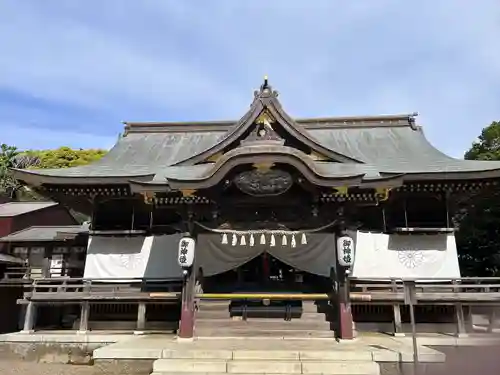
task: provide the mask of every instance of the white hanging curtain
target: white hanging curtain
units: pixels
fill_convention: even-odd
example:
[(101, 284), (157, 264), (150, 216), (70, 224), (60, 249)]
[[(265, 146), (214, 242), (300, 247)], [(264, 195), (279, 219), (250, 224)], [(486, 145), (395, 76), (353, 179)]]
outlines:
[(355, 237), (355, 254), (353, 270), (353, 276), (365, 279), (404, 278), (408, 278), (424, 280), (436, 278), (460, 278), (460, 271), (454, 234), (390, 234), (363, 232), (358, 231)]
[(122, 237), (100, 236), (89, 236), (84, 273), (84, 278), (91, 279), (107, 279), (111, 282), (127, 282), (139, 278), (182, 278), (182, 271), (177, 262), (177, 255), (178, 243), (181, 235), (176, 235)]

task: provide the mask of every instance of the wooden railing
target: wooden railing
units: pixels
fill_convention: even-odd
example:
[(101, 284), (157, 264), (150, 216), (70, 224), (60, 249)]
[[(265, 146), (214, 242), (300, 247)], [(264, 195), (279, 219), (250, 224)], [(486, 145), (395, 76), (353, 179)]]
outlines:
[[(412, 310), (415, 305), (453, 305), (456, 311), (457, 333), (465, 333), (470, 311), (467, 307), (480, 305), (491, 307), (490, 328), (491, 332), (495, 318), (495, 311), (500, 305), (500, 278), (479, 278), (435, 279), (428, 281), (394, 279), (366, 280), (350, 278), (348, 283), (350, 304), (392, 305), (394, 314), (394, 333), (402, 332), (400, 306), (409, 304), (408, 296), (412, 296)], [(181, 297), (180, 288), (180, 280), (166, 279), (129, 279), (119, 282), (109, 279), (89, 280), (81, 278), (50, 278), (33, 280), (26, 288), (23, 299), (18, 302), (27, 305), (25, 324), (25, 330), (31, 330), (33, 326), (33, 310), (36, 304), (79, 304), (81, 308), (80, 330), (85, 331), (88, 324), (88, 312), (90, 303), (128, 303), (139, 304), (138, 327), (143, 327), (146, 303), (179, 303)], [(299, 300), (333, 300), (337, 292), (331, 293), (198, 293), (195, 298), (203, 300), (245, 300), (249, 301), (280, 300), (284, 301)]]
[(59, 303), (70, 302), (91, 301), (108, 303), (113, 302), (136, 302), (152, 300), (158, 301), (175, 300), (180, 299), (180, 284), (179, 280), (162, 278), (148, 279), (128, 279), (124, 280), (106, 279), (60, 278), (43, 278), (34, 280), (24, 288), (28, 289), (24, 293), (24, 301)]
[(367, 302), (386, 303), (391, 304), (395, 302), (403, 302), (405, 298), (405, 291), (409, 286), (408, 281), (412, 281), (412, 284), (415, 289), (416, 299), (417, 303), (428, 304), (447, 305), (454, 304), (458, 302), (467, 305), (487, 304), (494, 305), (500, 304), (500, 278), (469, 278), (447, 279), (417, 280), (390, 279), (368, 280), (356, 279), (352, 278), (349, 280), (351, 301), (355, 303), (358, 301)]
[(24, 326), (23, 331), (28, 332), (32, 331), (34, 327), (35, 310), (38, 305), (51, 304), (79, 304), (81, 309), (79, 331), (87, 333), (90, 313), (90, 305), (98, 303), (113, 304), (138, 304), (137, 331), (143, 331), (146, 321), (146, 307), (147, 303), (162, 304), (178, 304), (181, 296), (179, 280), (162, 278), (139, 279), (127, 278), (126, 280), (106, 279), (60, 278), (33, 279), (30, 284), (25, 286), (26, 290), (22, 299), (17, 302), (26, 306)]
[(25, 284), (27, 280), (40, 279), (49, 276), (54, 279), (62, 279), (81, 274), (83, 274), (83, 271), (81, 267), (75, 267), (65, 266), (61, 268), (54, 268), (42, 269), (42, 267), (22, 266), (17, 265), (15, 266), (10, 266), (6, 267), (3, 277), (0, 281), (0, 284), (4, 284), (15, 285), (16, 283)]

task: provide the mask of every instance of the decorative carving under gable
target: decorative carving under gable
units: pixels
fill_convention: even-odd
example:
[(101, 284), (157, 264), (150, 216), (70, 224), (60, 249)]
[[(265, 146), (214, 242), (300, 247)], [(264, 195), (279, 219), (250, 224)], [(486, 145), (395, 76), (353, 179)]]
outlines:
[(255, 121), (254, 128), (248, 136), (242, 143), (252, 142), (259, 141), (279, 141), (284, 142), (283, 138), (278, 135), (274, 129), (273, 125), (276, 121), (270, 113), (266, 110), (264, 110)]
[(264, 171), (256, 169), (254, 170), (246, 171), (242, 172), (235, 177), (234, 180), (235, 185), (243, 192), (249, 195), (256, 196), (273, 196), (285, 193), (293, 184), (293, 178), (288, 172), (281, 170), (273, 169)]

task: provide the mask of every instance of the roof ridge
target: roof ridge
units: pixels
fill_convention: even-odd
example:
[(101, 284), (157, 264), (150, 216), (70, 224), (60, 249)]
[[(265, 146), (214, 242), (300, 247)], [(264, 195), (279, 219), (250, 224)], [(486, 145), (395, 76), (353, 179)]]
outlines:
[[(417, 113), (409, 114), (382, 115), (364, 116), (342, 116), (299, 118), (293, 118), (294, 122), (302, 126), (306, 129), (323, 128), (327, 128), (367, 126), (373, 127), (382, 126), (414, 126), (415, 120)], [(160, 122), (124, 122), (124, 134), (133, 133), (143, 133), (163, 131), (172, 132), (189, 132), (218, 131), (222, 132), (227, 131), (233, 126), (237, 124), (239, 120), (223, 120), (219, 121), (212, 121)]]

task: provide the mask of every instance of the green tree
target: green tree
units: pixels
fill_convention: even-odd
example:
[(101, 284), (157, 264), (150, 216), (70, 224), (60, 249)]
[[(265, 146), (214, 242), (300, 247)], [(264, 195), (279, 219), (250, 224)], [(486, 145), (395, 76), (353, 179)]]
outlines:
[(68, 147), (63, 147), (53, 150), (32, 150), (21, 152), (14, 146), (3, 144), (0, 147), (0, 196), (21, 200), (41, 199), (37, 194), (27, 187), (20, 184), (12, 175), (11, 168), (18, 168), (22, 169), (39, 168), (49, 169), (56, 168), (64, 168), (85, 165), (99, 160), (108, 151), (100, 149), (83, 149), (75, 150)]
[[(457, 243), (461, 265), (464, 273), (469, 276), (500, 276), (500, 188), (495, 186), (480, 193), (469, 201), (466, 210), (459, 215), (459, 231), (457, 235)], [(482, 130), (481, 134), (464, 156), (466, 160), (500, 160), (500, 122), (495, 121)]]
[(39, 166), (40, 161), (35, 155), (24, 155), (19, 152), (16, 147), (4, 144), (0, 144), (0, 196), (7, 197), (13, 199), (23, 197), (31, 197), (32, 191), (28, 188), (22, 186), (16, 181), (11, 172), (11, 168), (29, 168)]
[(108, 152), (106, 150), (98, 149), (81, 149), (75, 150), (68, 147), (61, 147), (54, 150), (31, 150), (24, 153), (26, 155), (34, 156), (40, 160), (39, 164), (34, 167), (39, 168), (50, 169), (55, 168), (63, 168), (81, 166), (94, 162), (98, 160)]

